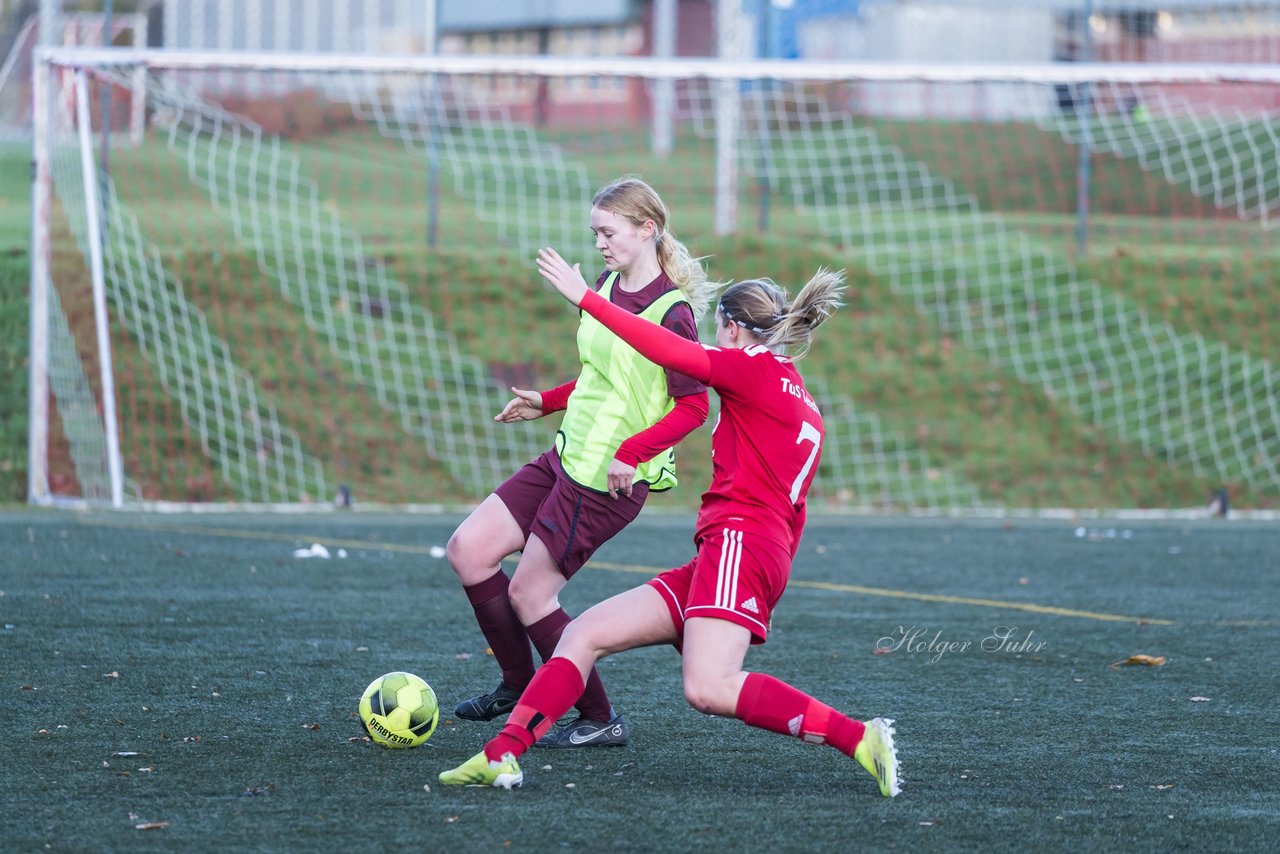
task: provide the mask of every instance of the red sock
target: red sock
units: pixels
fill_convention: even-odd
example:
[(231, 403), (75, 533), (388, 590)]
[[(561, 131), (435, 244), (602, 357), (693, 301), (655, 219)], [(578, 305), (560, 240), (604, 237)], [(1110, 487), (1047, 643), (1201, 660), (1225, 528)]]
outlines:
[(816, 743), (826, 743), (851, 757), (866, 728), (862, 722), (851, 719), (784, 682), (766, 674), (748, 673), (738, 700), (735, 715), (749, 725)]
[(528, 684), (534, 673), (534, 665), (527, 633), (511, 605), (508, 593), (509, 577), (500, 569), (491, 577), (477, 584), (464, 587), (480, 628), (502, 670), (503, 684), (514, 690), (522, 691)]
[(556, 657), (545, 663), (535, 674), (500, 733), (485, 746), (484, 752), (490, 760), (498, 760), (508, 751), (518, 758), (531, 747), (536, 740), (546, 734), (554, 724), (576, 701), (583, 691), (584, 683), (576, 665), (566, 658)]
[[(557, 644), (565, 628), (571, 621), (570, 616), (561, 608), (527, 627), (528, 636), (544, 661), (548, 661), (553, 655)], [(582, 694), (575, 705), (582, 717), (592, 721), (608, 722), (612, 717), (612, 707), (597, 669), (593, 667), (589, 674)]]

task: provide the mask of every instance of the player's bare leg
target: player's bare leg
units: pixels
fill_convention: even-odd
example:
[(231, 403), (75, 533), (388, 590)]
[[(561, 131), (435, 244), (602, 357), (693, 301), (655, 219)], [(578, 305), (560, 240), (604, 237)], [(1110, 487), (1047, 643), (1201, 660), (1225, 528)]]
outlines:
[(744, 627), (726, 620), (702, 617), (688, 619), (685, 625), (683, 647), (684, 696), (692, 707), (706, 714), (730, 717), (734, 716), (742, 686), (747, 674), (742, 667), (751, 639), (751, 633)]
[(503, 501), (495, 494), (491, 494), (461, 523), (451, 536), (446, 547), (446, 558), (464, 586), (475, 585), (489, 578), (501, 569), (500, 562), (510, 555), (522, 550), (525, 546), (525, 537), (519, 525)]
[(854, 720), (788, 684), (766, 674), (745, 672), (742, 668), (751, 635), (746, 628), (726, 620), (711, 618), (688, 619), (684, 635), (684, 690), (689, 703), (703, 713), (739, 718), (749, 725), (812, 742), (828, 744), (857, 760), (876, 780), (882, 794), (890, 798), (898, 793), (900, 784), (892, 720), (877, 718), (864, 722)]

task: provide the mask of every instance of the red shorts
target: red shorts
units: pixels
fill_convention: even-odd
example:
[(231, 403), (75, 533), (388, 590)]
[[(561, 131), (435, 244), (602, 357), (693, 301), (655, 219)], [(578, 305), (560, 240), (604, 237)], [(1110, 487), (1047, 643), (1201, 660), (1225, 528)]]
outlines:
[(686, 618), (715, 617), (743, 626), (751, 632), (753, 645), (766, 642), (773, 611), (787, 584), (791, 563), (791, 552), (771, 540), (724, 527), (721, 531), (706, 535), (699, 543), (698, 555), (686, 565), (660, 574), (647, 583), (658, 591), (666, 603), (682, 642)]
[(649, 489), (648, 484), (635, 484), (631, 496), (620, 495), (616, 500), (578, 485), (565, 474), (556, 451), (552, 449), (522, 467), (495, 490), (519, 525), (526, 539), (535, 534), (546, 546), (565, 577), (570, 578), (587, 562), (597, 549), (633, 521), (645, 503)]

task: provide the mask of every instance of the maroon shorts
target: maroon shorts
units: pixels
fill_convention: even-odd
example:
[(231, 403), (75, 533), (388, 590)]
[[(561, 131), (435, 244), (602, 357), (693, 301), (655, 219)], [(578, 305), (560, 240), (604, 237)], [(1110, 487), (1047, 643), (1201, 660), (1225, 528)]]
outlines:
[(751, 632), (753, 645), (766, 642), (773, 611), (787, 584), (791, 563), (791, 553), (785, 548), (769, 539), (726, 528), (704, 537), (699, 543), (698, 554), (686, 565), (660, 574), (646, 583), (658, 591), (667, 605), (681, 642), (686, 619), (696, 617), (715, 617), (743, 626)]
[(585, 488), (570, 480), (563, 470), (557, 453), (553, 448), (522, 467), (495, 490), (521, 528), (526, 540), (535, 534), (547, 548), (566, 578), (570, 578), (587, 562), (597, 549), (633, 521), (645, 503), (649, 489), (648, 484), (635, 484), (631, 496), (620, 495), (617, 499)]

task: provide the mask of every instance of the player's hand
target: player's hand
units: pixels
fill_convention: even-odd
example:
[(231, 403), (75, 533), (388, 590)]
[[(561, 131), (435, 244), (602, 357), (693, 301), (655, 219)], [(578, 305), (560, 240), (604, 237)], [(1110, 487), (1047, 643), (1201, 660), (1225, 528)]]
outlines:
[(537, 391), (518, 389), (511, 386), (511, 390), (516, 396), (506, 404), (502, 411), (493, 419), (498, 422), (509, 423), (532, 420), (542, 417), (544, 413), (542, 407), (543, 403), (541, 393)]
[(633, 482), (636, 471), (635, 467), (622, 462), (615, 458), (610, 463), (607, 473), (607, 483), (610, 496), (616, 500), (620, 495), (631, 496), (633, 488)]
[(576, 264), (570, 266), (551, 246), (539, 250), (537, 260), (539, 273), (548, 281), (573, 305), (579, 306), (588, 291), (588, 287), (580, 272), (580, 265)]

